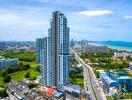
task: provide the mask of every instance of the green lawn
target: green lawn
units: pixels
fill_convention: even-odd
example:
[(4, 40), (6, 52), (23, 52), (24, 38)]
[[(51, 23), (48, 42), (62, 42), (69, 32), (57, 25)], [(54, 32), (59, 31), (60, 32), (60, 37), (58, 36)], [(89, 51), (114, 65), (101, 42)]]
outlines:
[[(39, 72), (34, 70), (35, 69), (30, 68), (30, 69), (22, 71), (20, 71), (13, 73), (9, 74), (11, 77), (11, 79), (18, 82), (24, 79), (25, 78), (25, 74), (28, 72), (30, 72), (30, 78), (27, 79), (32, 80), (38, 77), (40, 73)], [(7, 87), (7, 83), (4, 83), (3, 81), (3, 77), (0, 77), (0, 87)]]
[(10, 75), (12, 79), (12, 80), (19, 81), (23, 80), (25, 78), (25, 74), (28, 72), (30, 72), (30, 78), (27, 79), (31, 80), (37, 78), (37, 77), (39, 74), (40, 73), (32, 69), (29, 69), (25, 71), (20, 71), (10, 74)]
[[(27, 51), (16, 53), (15, 50), (11, 50), (9, 51), (0, 51), (0, 55), (2, 55), (6, 57), (7, 58), (19, 58), (20, 63), (22, 62), (24, 65), (29, 64), (31, 67), (27, 70), (16, 71), (16, 72), (9, 74), (10, 75), (12, 80), (16, 81), (20, 81), (24, 79), (25, 78), (25, 74), (28, 72), (30, 73), (30, 77), (27, 79), (32, 80), (38, 77), (40, 73), (37, 71), (37, 67), (40, 65), (36, 62), (35, 63), (36, 57), (36, 52), (34, 51)], [(4, 83), (3, 81), (3, 77), (1, 76), (0, 76), (0, 87), (7, 87), (7, 83)], [(2, 69), (1, 68), (0, 73), (5, 70), (6, 69)]]
[(24, 64), (28, 64), (33, 68), (37, 67), (39, 64), (36, 62), (32, 62), (20, 61)]

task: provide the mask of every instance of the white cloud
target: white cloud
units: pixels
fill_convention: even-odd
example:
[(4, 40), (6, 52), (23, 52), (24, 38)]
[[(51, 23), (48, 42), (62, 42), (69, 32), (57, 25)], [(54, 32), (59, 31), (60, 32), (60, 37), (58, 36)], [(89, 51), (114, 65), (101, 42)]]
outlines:
[(12, 22), (18, 20), (22, 19), (21, 18), (15, 15), (7, 14), (3, 14), (5, 15), (0, 15), (0, 21), (7, 22)]
[(21, 14), (17, 14), (11, 13), (13, 14), (0, 14), (0, 23), (1, 21), (0, 25), (0, 29), (2, 28), (7, 29), (5, 28), (10, 29), (14, 29), (29, 30), (34, 30), (32, 31), (40, 30), (44, 30), (44, 26), (46, 28), (48, 28), (49, 24), (48, 20), (43, 19), (45, 18), (41, 18), (33, 17), (35, 18), (30, 18), (30, 16), (25, 16)]
[(129, 20), (127, 19), (132, 19), (132, 16), (124, 16), (124, 19)]
[(114, 13), (110, 10), (89, 10), (85, 11), (82, 11), (78, 13), (79, 15), (90, 16), (88, 17), (99, 16), (109, 14)]
[(45, 3), (49, 3), (51, 1), (49, 0), (37, 0), (40, 2)]

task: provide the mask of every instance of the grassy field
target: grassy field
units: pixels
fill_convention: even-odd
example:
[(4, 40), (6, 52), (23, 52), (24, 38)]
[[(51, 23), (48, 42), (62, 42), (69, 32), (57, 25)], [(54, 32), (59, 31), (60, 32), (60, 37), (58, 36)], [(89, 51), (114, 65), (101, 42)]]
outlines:
[[(32, 80), (38, 77), (40, 73), (36, 70), (34, 69), (39, 65), (37, 63), (33, 62), (24, 62), (24, 64), (30, 64), (31, 68), (27, 70), (19, 71), (18, 71), (14, 73), (8, 74), (10, 75), (12, 80), (16, 81), (20, 81), (24, 79), (25, 77), (25, 75), (28, 71), (30, 74), (30, 78), (27, 79)], [(3, 77), (0, 76), (0, 87), (7, 87), (7, 84), (3, 82)]]
[(7, 87), (7, 83), (4, 83), (3, 81), (3, 77), (0, 77), (0, 87), (2, 87), (6, 88)]
[(32, 68), (36, 68), (39, 64), (35, 62), (32, 62), (20, 61), (24, 64), (29, 64)]
[(30, 78), (27, 79), (32, 80), (36, 78), (37, 78), (37, 77), (39, 74), (40, 73), (32, 69), (29, 69), (25, 71), (20, 71), (10, 74), (10, 75), (12, 79), (12, 80), (19, 81), (23, 80), (25, 78), (25, 74), (28, 72), (30, 72)]
[[(11, 58), (19, 58), (21, 64), (22, 63), (25, 65), (29, 64), (30, 66), (30, 68), (26, 70), (17, 71), (13, 73), (8, 74), (11, 76), (11, 80), (18, 81), (20, 81), (24, 79), (25, 78), (25, 74), (28, 72), (30, 73), (30, 77), (26, 79), (32, 80), (35, 79), (39, 76), (40, 72), (39, 74), (38, 70), (36, 70), (39, 65), (39, 64), (35, 62), (36, 56), (36, 52), (32, 51), (28, 51), (16, 53), (14, 51), (10, 51), (6, 52), (8, 51), (2, 52), (1, 50), (0, 55), (2, 55), (8, 58), (8, 57)], [(0, 78), (0, 87), (2, 87), (6, 88), (8, 83), (4, 83), (3, 81), (3, 77), (1, 75)], [(0, 70), (1, 72), (5, 70), (3, 69)]]
[[(36, 70), (35, 69), (36, 66), (37, 68), (38, 64), (34, 62), (24, 62), (24, 64), (30, 64), (31, 66), (31, 68), (27, 70), (19, 71), (18, 71), (14, 73), (8, 74), (10, 75), (12, 80), (16, 81), (20, 81), (24, 79), (25, 77), (25, 75), (28, 71), (30, 74), (30, 78), (27, 79), (31, 80), (36, 79), (39, 75), (40, 73)], [(0, 87), (7, 87), (7, 83), (4, 83), (3, 81), (3, 77), (0, 77)]]

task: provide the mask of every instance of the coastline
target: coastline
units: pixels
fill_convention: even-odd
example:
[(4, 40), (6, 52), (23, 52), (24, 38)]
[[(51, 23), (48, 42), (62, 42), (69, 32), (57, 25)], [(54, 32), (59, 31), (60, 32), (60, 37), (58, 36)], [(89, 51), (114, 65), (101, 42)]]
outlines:
[(123, 47), (119, 46), (114, 46), (106, 44), (100, 43), (89, 43), (90, 45), (101, 46), (108, 46), (110, 48), (120, 50), (124, 50), (130, 52), (132, 52), (132, 48), (130, 47), (125, 47), (121, 46)]

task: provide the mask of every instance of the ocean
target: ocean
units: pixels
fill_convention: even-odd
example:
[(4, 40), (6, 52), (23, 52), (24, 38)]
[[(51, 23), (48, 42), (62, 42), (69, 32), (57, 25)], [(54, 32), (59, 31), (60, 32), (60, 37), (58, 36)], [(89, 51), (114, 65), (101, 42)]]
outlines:
[(99, 45), (108, 46), (110, 48), (121, 50), (129, 51), (132, 52), (132, 42), (116, 41), (103, 41), (99, 42), (90, 43), (88, 44), (95, 45)]

